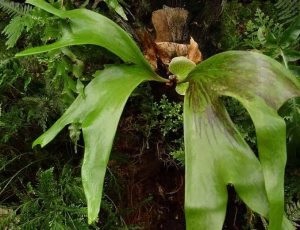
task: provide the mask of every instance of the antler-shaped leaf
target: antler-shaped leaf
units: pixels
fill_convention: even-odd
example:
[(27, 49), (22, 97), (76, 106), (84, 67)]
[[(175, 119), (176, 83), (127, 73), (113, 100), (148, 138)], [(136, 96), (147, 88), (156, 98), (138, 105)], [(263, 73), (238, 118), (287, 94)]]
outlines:
[(84, 189), (88, 205), (88, 212), (89, 224), (97, 218), (100, 207), (103, 183), (107, 165), (117, 126), (126, 101), (131, 93), (142, 81), (149, 80), (155, 80), (152, 72), (147, 72), (142, 68), (135, 66), (127, 66), (123, 65), (109, 67), (104, 70), (97, 73), (94, 78), (85, 89), (84, 95), (79, 95), (73, 103), (61, 117), (55, 122), (53, 126), (38, 138), (33, 144), (33, 146), (40, 144), (42, 147), (49, 143), (66, 125), (75, 122), (81, 123), (85, 145), (85, 150), (82, 168), (82, 177)]
[(130, 36), (115, 23), (109, 19), (92, 11), (84, 9), (80, 9), (65, 11), (57, 9), (43, 0), (29, 0), (28, 2), (61, 18), (68, 19), (68, 28), (65, 29), (61, 39), (55, 43), (26, 50), (15, 56), (22, 56), (35, 54), (72, 45), (89, 44), (99, 45), (109, 50), (119, 56), (122, 60), (134, 64), (109, 67), (100, 72), (96, 73), (95, 77), (84, 90), (84, 94), (78, 96), (77, 98), (62, 116), (56, 121), (54, 125), (34, 142), (33, 146), (39, 144), (43, 147), (48, 143), (67, 125), (74, 122), (81, 123), (85, 145), (85, 151), (82, 169), (82, 174), (83, 184), (88, 206), (88, 215), (89, 223), (93, 222), (97, 218), (100, 207), (103, 183), (107, 164), (119, 119), (128, 98), (131, 93), (142, 81), (151, 80), (165, 82), (168, 81), (156, 75), (144, 58), (136, 44)]
[(66, 11), (57, 9), (50, 4), (43, 0), (27, 0), (27, 2), (61, 18), (69, 22), (69, 28), (64, 29), (62, 38), (58, 41), (54, 43), (40, 47), (35, 47), (21, 52), (16, 56), (22, 56), (35, 54), (52, 50), (72, 45), (91, 44), (101, 46), (118, 55), (123, 61), (140, 65), (146, 68), (151, 69), (151, 68), (143, 56), (137, 45), (129, 35), (115, 23), (106, 17), (95, 12), (85, 9), (78, 9)]
[[(284, 198), (283, 189), (285, 162), (286, 164), (285, 124), (282, 118), (277, 115), (277, 111), (284, 101), (293, 97), (300, 96), (299, 86), (285, 68), (271, 58), (254, 52), (238, 51), (231, 51), (216, 55), (200, 64), (191, 72), (187, 79), (189, 85), (184, 104), (184, 125), (186, 160), (186, 181), (185, 202), (187, 229), (221, 229), (225, 217), (227, 198), (227, 184), (233, 184), (240, 197), (250, 208), (269, 219), (269, 230), (294, 228), (284, 217)], [(240, 101), (248, 111), (255, 125), (258, 143), (259, 161), (234, 126), (219, 98), (224, 95), (232, 97)]]

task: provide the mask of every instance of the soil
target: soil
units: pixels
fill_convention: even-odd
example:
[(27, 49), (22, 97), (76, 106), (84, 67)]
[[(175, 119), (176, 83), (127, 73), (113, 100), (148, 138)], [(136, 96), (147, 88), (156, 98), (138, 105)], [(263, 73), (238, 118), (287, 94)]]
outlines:
[(163, 147), (158, 143), (150, 143), (150, 149), (144, 148), (144, 141), (142, 137), (133, 132), (129, 132), (122, 127), (123, 121), (119, 129), (119, 137), (116, 143), (116, 150), (121, 153), (127, 155), (127, 163), (121, 164), (114, 160), (109, 163), (112, 170), (122, 182), (122, 198), (117, 206), (122, 210), (130, 210), (123, 217), (127, 225), (140, 226), (144, 229), (185, 229), (183, 205), (184, 189), (184, 169), (176, 165), (174, 161), (168, 161), (162, 160)]

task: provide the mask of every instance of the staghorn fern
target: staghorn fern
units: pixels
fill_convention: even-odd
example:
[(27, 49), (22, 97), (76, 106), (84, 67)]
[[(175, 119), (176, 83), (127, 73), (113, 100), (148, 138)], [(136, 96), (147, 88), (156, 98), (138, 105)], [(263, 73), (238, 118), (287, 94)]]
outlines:
[[(179, 84), (189, 83), (184, 102), (184, 126), (186, 159), (185, 212), (187, 229), (222, 229), (226, 211), (227, 197), (227, 184), (233, 184), (238, 194), (249, 207), (269, 219), (269, 229), (294, 229), (283, 214), (283, 179), (286, 154), (285, 149), (285, 123), (277, 114), (277, 109), (286, 100), (300, 95), (299, 84), (285, 68), (271, 58), (253, 52), (233, 51), (219, 54), (206, 60), (193, 69), (184, 61), (173, 62), (168, 70), (182, 79)], [(67, 125), (76, 122), (81, 123), (85, 145), (85, 154), (82, 166), (82, 179), (88, 206), (88, 219), (90, 224), (96, 221), (100, 207), (104, 177), (117, 126), (123, 109), (130, 94), (142, 81), (153, 81), (168, 83), (166, 79), (162, 78), (154, 73), (129, 35), (110, 20), (91, 11), (80, 9), (68, 11), (62, 11), (41, 0), (30, 0), (29, 2), (61, 18), (69, 21), (69, 28), (57, 42), (41, 47), (32, 48), (17, 54), (18, 57), (44, 52), (72, 45), (92, 44), (101, 46), (118, 55), (126, 64), (110, 66), (96, 73), (94, 78), (86, 87), (84, 93), (80, 95), (53, 126), (36, 140), (33, 145), (45, 146)], [(220, 96), (230, 96), (240, 101), (247, 110), (252, 118), (257, 132), (259, 161), (235, 128), (220, 100)], [(82, 24), (87, 26), (82, 30)], [(179, 68), (185, 63), (185, 68)]]
[[(70, 165), (65, 165), (60, 175), (56, 175), (53, 168), (45, 170), (40, 170), (37, 175), (37, 181), (36, 185), (30, 183), (28, 184), (26, 193), (22, 193), (19, 195), (23, 203), (14, 211), (13, 215), (8, 217), (10, 221), (14, 220), (14, 226), (10, 229), (67, 229), (65, 230), (74, 229), (100, 229), (95, 226), (88, 226), (85, 220), (86, 210), (83, 190), (81, 186), (80, 178), (73, 176), (74, 172)], [(8, 226), (0, 226), (1, 230)]]

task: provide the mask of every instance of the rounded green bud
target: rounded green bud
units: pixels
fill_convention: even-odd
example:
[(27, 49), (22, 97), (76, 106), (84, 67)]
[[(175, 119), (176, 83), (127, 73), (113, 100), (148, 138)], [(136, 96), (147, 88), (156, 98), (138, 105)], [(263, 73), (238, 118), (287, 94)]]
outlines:
[(177, 82), (179, 83), (185, 80), (188, 75), (196, 66), (196, 64), (187, 58), (182, 56), (178, 57), (176, 57), (172, 59), (169, 65), (169, 71), (177, 77)]

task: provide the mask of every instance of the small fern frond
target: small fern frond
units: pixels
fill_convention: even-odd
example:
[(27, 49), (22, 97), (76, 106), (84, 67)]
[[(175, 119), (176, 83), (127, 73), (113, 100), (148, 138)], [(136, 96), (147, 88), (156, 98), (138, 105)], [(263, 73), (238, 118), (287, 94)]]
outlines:
[(7, 38), (6, 44), (8, 49), (14, 46), (21, 35), (24, 29), (25, 25), (24, 26), (24, 21), (22, 16), (15, 16), (10, 22), (4, 29), (2, 32)]
[(35, 25), (36, 21), (30, 14), (28, 14), (21, 16), (21, 15), (13, 17), (10, 22), (4, 29), (2, 32), (7, 38), (6, 44), (7, 48), (9, 48), (14, 47), (16, 43), (22, 34), (25, 30), (28, 31)]
[(54, 177), (54, 169), (53, 167), (49, 169), (44, 171), (39, 172), (38, 176), (39, 184), (38, 182), (37, 192), (41, 198), (45, 199), (45, 202), (49, 201), (57, 196), (57, 183)]
[(25, 15), (34, 8), (26, 4), (26, 5), (15, 2), (13, 2), (5, 0), (0, 0), (0, 9), (4, 10), (3, 11), (11, 16), (21, 15)]
[(298, 0), (278, 0), (276, 4), (275, 3), (276, 15), (276, 21), (283, 25), (286, 25), (292, 22), (300, 13), (300, 4)]
[[(286, 212), (290, 220), (294, 221), (292, 222), (296, 222), (300, 221), (300, 201), (296, 202), (298, 203), (291, 203), (286, 206)], [(300, 227), (300, 225), (295, 225), (299, 227)]]
[(2, 32), (7, 38), (6, 44), (7, 48), (11, 48), (15, 46), (16, 43), (20, 37), (24, 32), (29, 32), (33, 28), (39, 26), (45, 27), (44, 32), (44, 36), (40, 38), (43, 40), (52, 39), (60, 34), (58, 24), (60, 23), (48, 15), (48, 13), (42, 12), (31, 7), (32, 6), (6, 1), (8, 0), (0, 0), (0, 11), (1, 9), (12, 17), (12, 18), (8, 25), (4, 28)]

